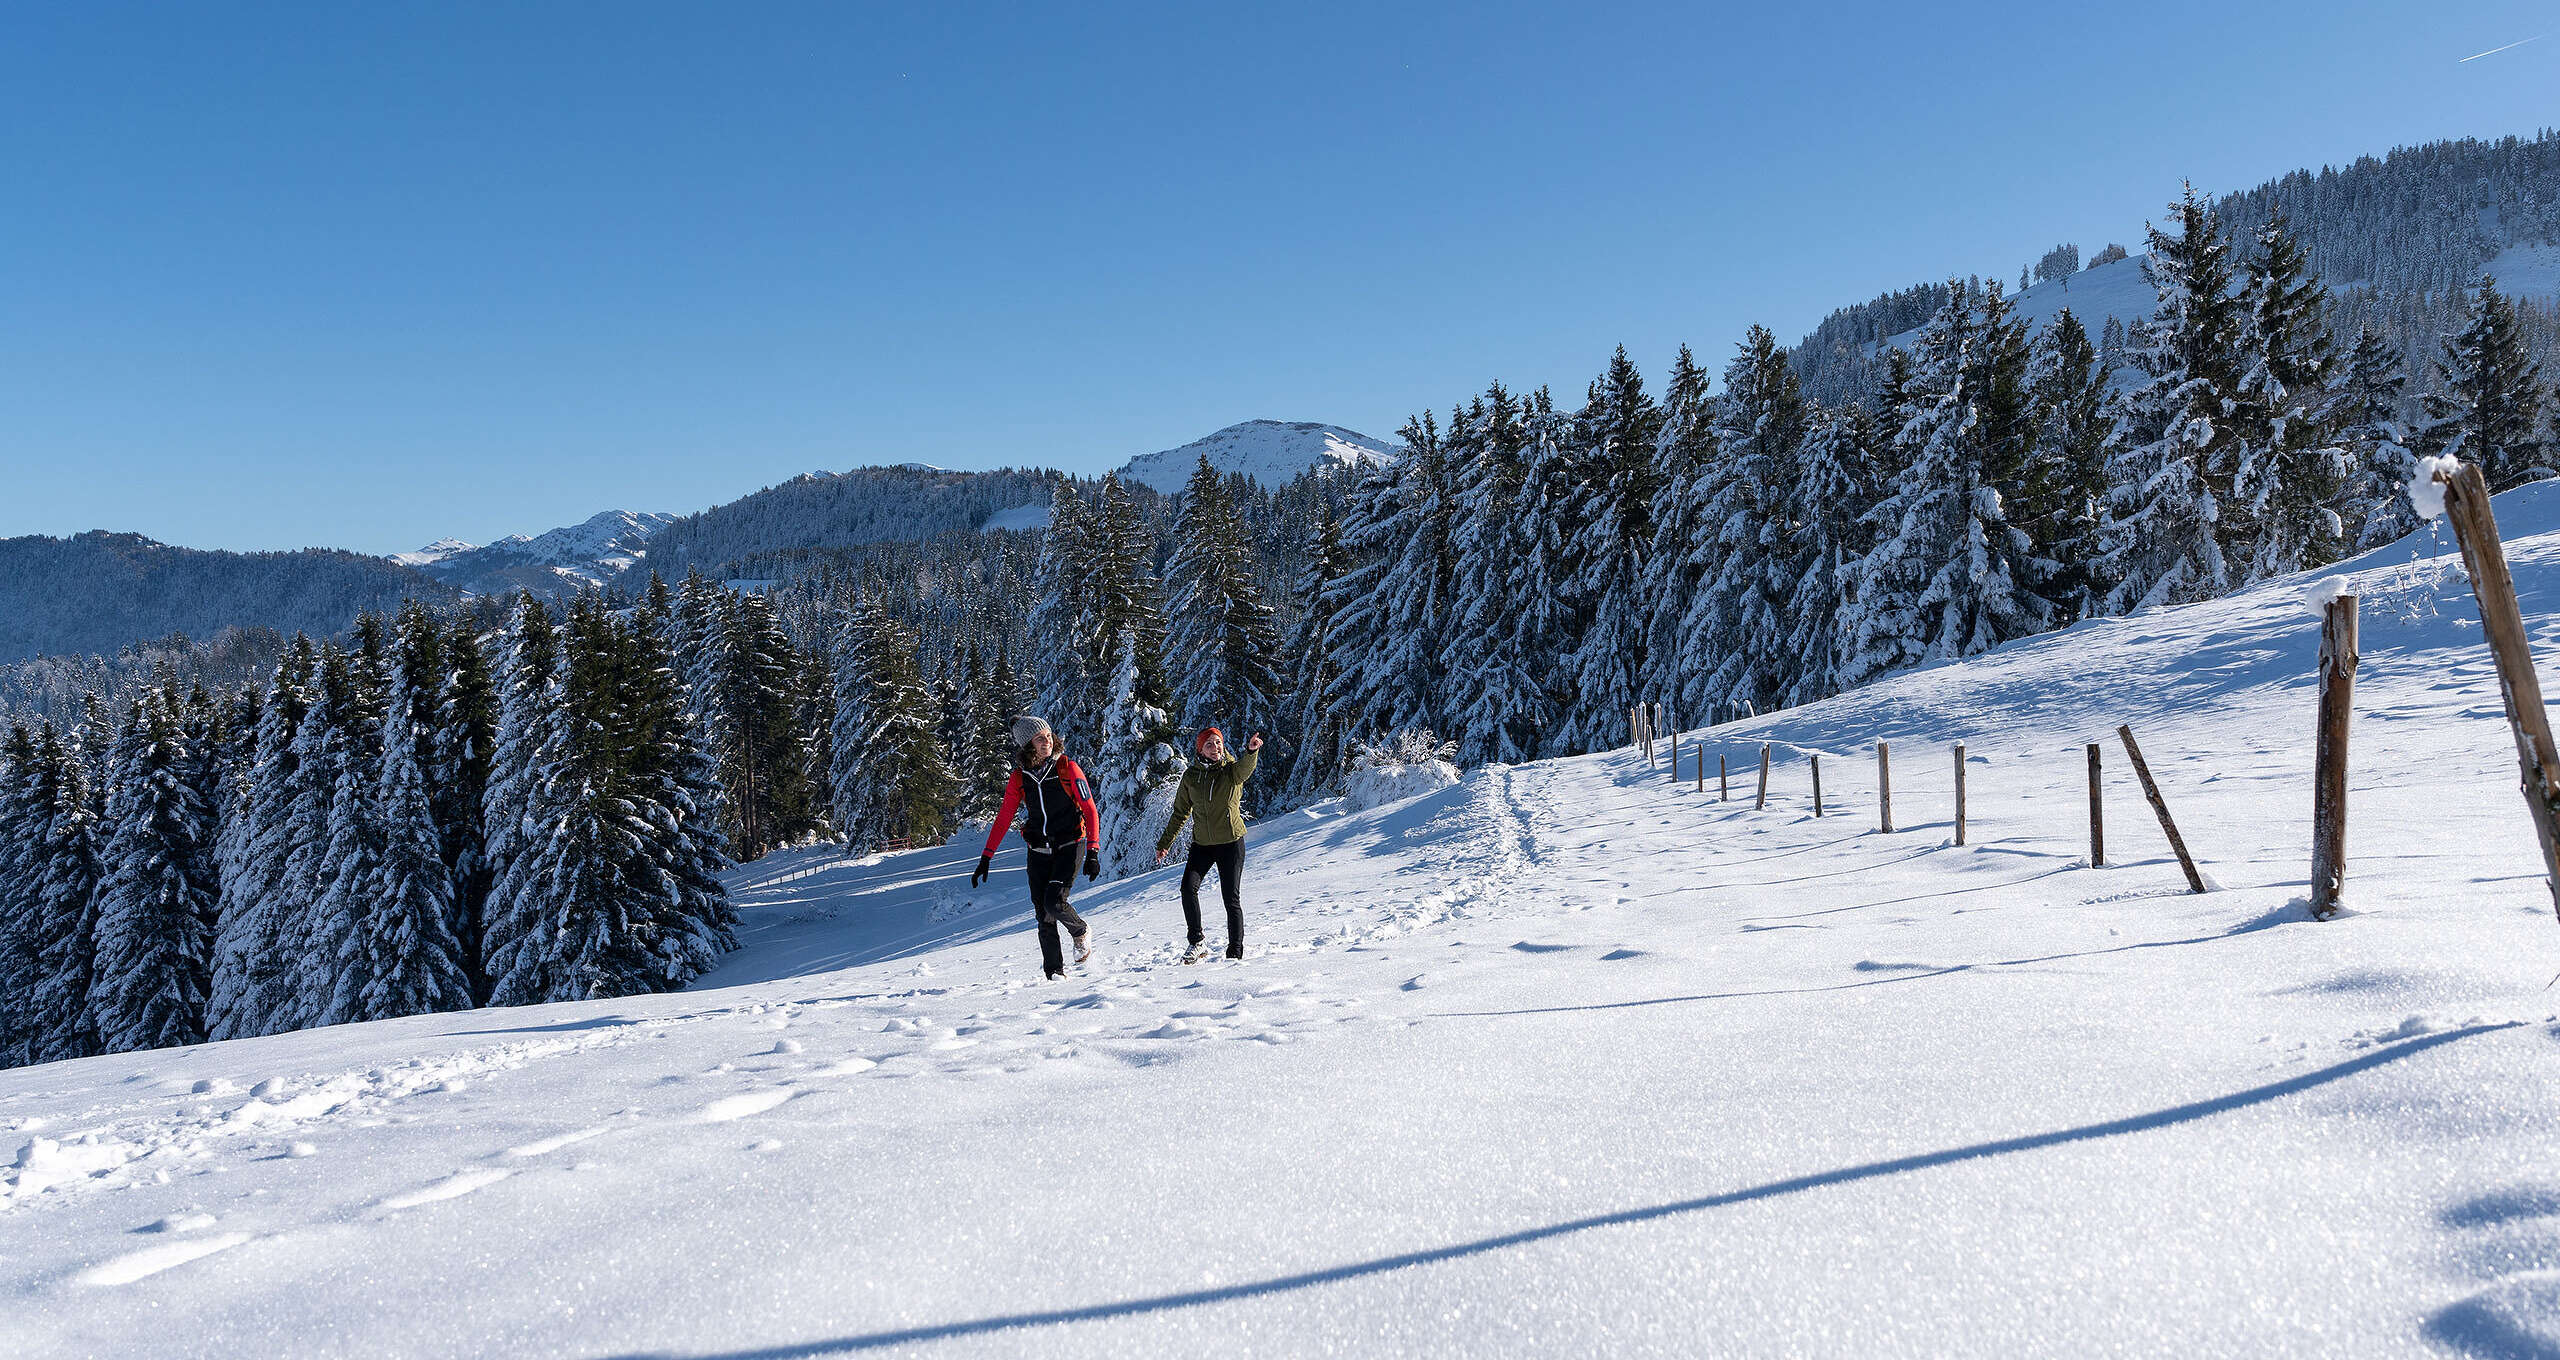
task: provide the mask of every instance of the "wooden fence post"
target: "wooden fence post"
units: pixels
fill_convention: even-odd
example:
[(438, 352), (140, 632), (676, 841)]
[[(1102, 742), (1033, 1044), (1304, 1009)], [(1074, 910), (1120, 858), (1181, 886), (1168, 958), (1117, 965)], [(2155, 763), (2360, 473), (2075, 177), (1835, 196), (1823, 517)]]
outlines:
[(2207, 888), (2152, 776), (2128, 725), (2119, 725), (2119, 734), (2145, 795), (2152, 805), (2193, 892), (2200, 894), (2206, 892)]
[(1967, 828), (1966, 819), (1966, 780), (1965, 747), (1960, 741), (1954, 745), (1954, 843), (1960, 846), (1966, 843)]
[(1818, 818), (1824, 815), (1818, 753), (1809, 753), (1812, 783), (1814, 815)]
[(2319, 690), (2314, 795), (2310, 911), (2315, 919), (2327, 919), (2339, 910), (2345, 866), (2348, 755), (2354, 673), (2358, 660), (2357, 596), (2342, 593), (2325, 605), (2318, 664)]
[(1761, 746), (1758, 792), (1754, 810), (1765, 809), (1770, 770), (1771, 748), (1767, 742)]
[(2104, 867), (2103, 812), (2101, 793), (2101, 781), (2100, 746), (2092, 741), (2086, 745), (2089, 786), (2089, 803), (2091, 867)]
[(2512, 581), (2490, 505), (2488, 488), (2475, 465), (2465, 463), (2448, 475), (2439, 471), (2437, 480), (2446, 484), (2445, 505), (2472, 581), (2487, 640), (2493, 652), (2522, 772), (2522, 788), (2540, 840), (2553, 895), (2555, 915), (2560, 915), (2560, 751), (2555, 745)]
[(1888, 743), (1880, 741), (1876, 745), (1879, 781), (1880, 832), (1887, 833), (1893, 832), (1891, 808), (1889, 753)]
[[(1729, 787), (1728, 757), (1723, 753), (1719, 753), (1719, 782), (1720, 786), (1719, 801), (1728, 801), (1730, 796)], [(1703, 761), (1700, 775), (1703, 776)]]

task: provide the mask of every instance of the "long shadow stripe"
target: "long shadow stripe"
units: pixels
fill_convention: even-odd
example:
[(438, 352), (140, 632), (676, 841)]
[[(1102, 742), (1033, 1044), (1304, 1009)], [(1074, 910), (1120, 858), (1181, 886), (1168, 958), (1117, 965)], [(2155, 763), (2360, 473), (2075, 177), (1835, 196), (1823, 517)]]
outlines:
[[(2322, 1069), (2226, 1095), (2113, 1120), (1890, 1159), (1775, 1181), (1719, 1194), (1591, 1216), (1474, 1240), (1236, 1285), (1191, 1290), (1126, 1301), (1004, 1315), (856, 1335), (816, 1342), (696, 1355), (692, 1360), (791, 1360), (975, 1336), (1018, 1329), (1131, 1317), (1262, 1297), (1471, 1257), (1603, 1228), (1628, 1225), (1963, 1162), (2168, 1127), (2264, 1103), (2317, 1088), (2451, 1042), (2521, 1026), (2513, 1022), (2469, 1026), (2392, 1045)], [(622, 1360), (653, 1360), (636, 1354)]]

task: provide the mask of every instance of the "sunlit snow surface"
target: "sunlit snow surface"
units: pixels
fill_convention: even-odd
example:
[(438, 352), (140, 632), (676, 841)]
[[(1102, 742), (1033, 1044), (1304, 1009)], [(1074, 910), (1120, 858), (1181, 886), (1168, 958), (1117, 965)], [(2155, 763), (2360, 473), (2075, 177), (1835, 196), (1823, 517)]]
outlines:
[[(2346, 916), (2303, 920), (2316, 631), (2295, 578), (2218, 603), (2097, 623), (1710, 735), (1705, 790), (1623, 753), (1474, 773), (1455, 788), (1353, 814), (1328, 806), (1258, 825), (1249, 858), (1251, 958), (1185, 967), (1170, 873), (1080, 893), (1102, 947), (1066, 984), (1041, 984), (1014, 849), (973, 893), (970, 845), (855, 862), (781, 854), (739, 872), (749, 947), (690, 994), (407, 1020), (0, 1073), (0, 1355), (1152, 1355), (1157, 1354), (2552, 1355), (2560, 1336), (2560, 936), (2517, 789), (2513, 750), (2458, 563), (2399, 546), (2342, 568), (2363, 602)], [(2560, 655), (2560, 503), (2548, 486), (2501, 498), (2516, 574), (2544, 657)], [(2113, 739), (2129, 720), (2218, 893), (2189, 896)], [(2085, 741), (2104, 741), (2108, 868), (2086, 868)], [(1968, 742), (1972, 843), (1950, 844), (1951, 741)], [(1876, 833), (1875, 738), (1891, 740), (1896, 832)], [(1751, 807), (1761, 740), (1776, 745), (1771, 807)], [(1828, 816), (1812, 817), (1806, 754), (1819, 751)], [(1718, 802), (1715, 757), (1730, 759), (1735, 800)]]

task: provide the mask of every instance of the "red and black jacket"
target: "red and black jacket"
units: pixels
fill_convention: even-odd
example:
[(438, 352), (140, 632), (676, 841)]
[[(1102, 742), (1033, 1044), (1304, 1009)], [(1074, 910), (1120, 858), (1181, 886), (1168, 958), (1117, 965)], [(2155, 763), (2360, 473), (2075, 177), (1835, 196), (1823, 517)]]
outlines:
[(1019, 809), (1022, 815), (1022, 834), (1027, 846), (1038, 851), (1056, 851), (1081, 842), (1099, 849), (1098, 814), (1086, 776), (1073, 761), (1060, 757), (1037, 769), (1017, 768), (1010, 778), (983, 853), (993, 855)]

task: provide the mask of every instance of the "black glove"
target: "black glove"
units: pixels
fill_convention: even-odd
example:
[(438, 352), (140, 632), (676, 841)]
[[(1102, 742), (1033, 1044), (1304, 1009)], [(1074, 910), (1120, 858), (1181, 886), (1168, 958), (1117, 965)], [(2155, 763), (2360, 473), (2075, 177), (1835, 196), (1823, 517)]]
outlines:
[(991, 853), (982, 855), (971, 878), (971, 887), (975, 888), (982, 885), (989, 875), (991, 867), (992, 857)]
[(1090, 880), (1098, 880), (1100, 869), (1100, 863), (1098, 849), (1088, 848), (1083, 865), (1085, 876)]

